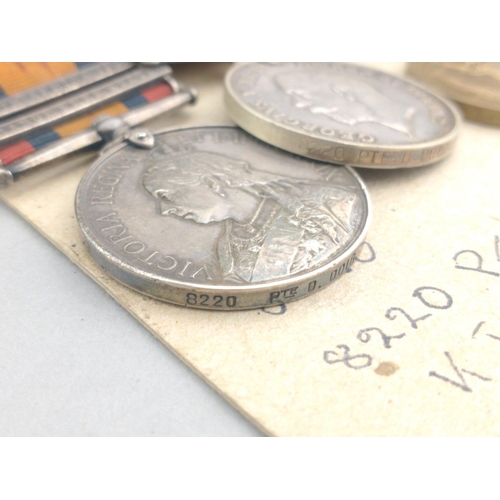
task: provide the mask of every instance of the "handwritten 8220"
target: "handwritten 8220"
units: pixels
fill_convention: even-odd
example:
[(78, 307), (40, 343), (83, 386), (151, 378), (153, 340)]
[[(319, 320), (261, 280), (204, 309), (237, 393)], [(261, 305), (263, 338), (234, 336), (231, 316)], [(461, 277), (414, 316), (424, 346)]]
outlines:
[[(384, 314), (385, 318), (392, 322), (398, 320), (398, 324), (404, 323), (413, 330), (417, 330), (436, 314), (446, 314), (453, 306), (453, 297), (449, 291), (429, 285), (416, 287), (410, 295), (417, 300), (415, 310), (408, 311), (400, 307), (389, 307)], [(493, 239), (493, 245), (485, 259), (477, 250), (462, 250), (454, 254), (452, 259), (457, 272), (472, 272), (482, 274), (485, 279), (495, 280), (500, 279), (500, 274), (493, 266), (497, 266), (500, 261), (500, 237), (496, 234)], [(469, 381), (472, 377), (483, 382), (492, 382), (492, 378), (467, 367), (459, 366), (449, 351), (444, 351), (441, 355), (445, 357), (446, 361), (450, 368), (449, 373), (443, 374), (435, 370), (428, 371), (428, 376), (446, 383), (450, 387), (456, 387), (465, 392), (474, 392)], [(370, 367), (374, 363), (372, 355), (345, 344), (339, 344), (333, 349), (323, 351), (323, 360), (330, 365), (344, 366), (348, 368), (358, 370)], [(380, 341), (385, 349), (390, 349), (394, 347), (407, 336), (406, 330), (391, 336), (378, 326), (369, 326), (359, 330), (356, 335), (357, 342), (368, 345)], [(472, 332), (471, 338), (474, 339), (485, 324), (485, 320), (479, 320)], [(485, 336), (500, 342), (500, 336), (486, 332)], [(375, 261), (375, 251), (371, 248), (373, 257)], [(494, 285), (498, 286), (497, 281)]]

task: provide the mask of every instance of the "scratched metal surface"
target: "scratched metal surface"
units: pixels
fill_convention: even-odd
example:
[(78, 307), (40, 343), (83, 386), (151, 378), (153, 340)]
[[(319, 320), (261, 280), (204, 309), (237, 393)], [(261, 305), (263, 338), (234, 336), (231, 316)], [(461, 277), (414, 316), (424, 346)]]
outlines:
[[(373, 204), (374, 218), (362, 256), (346, 276), (322, 292), (280, 308), (230, 313), (190, 310), (143, 297), (111, 280), (90, 260), (80, 240), (73, 214), (73, 196), (89, 158), (71, 161), (16, 186), (1, 196), (100, 284), (157, 337), (268, 435), (497, 435), (500, 430), (497, 402), (500, 396), (500, 330), (498, 308), (500, 275), (498, 194), (500, 154), (498, 129), (466, 123), (458, 140), (456, 151), (449, 159), (434, 165), (406, 171), (358, 170), (367, 185)], [(197, 125), (230, 123), (223, 109), (221, 75), (188, 67), (177, 69), (178, 78), (201, 88), (199, 105), (162, 120), (162, 124)], [(386, 69), (402, 75), (403, 65), (380, 65)]]

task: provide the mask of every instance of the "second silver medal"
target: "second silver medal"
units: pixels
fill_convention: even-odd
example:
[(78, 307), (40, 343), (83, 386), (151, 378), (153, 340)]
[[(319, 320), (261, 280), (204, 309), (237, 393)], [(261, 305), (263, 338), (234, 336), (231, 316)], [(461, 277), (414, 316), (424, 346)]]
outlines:
[(248, 132), (262, 140), (287, 151), (322, 161), (372, 168), (397, 168), (422, 166), (441, 160), (452, 152), (460, 122), (460, 116), (455, 107), (438, 96), (413, 83), (389, 74), (353, 64), (333, 63), (278, 63), (274, 64), (247, 63), (235, 65), (227, 74), (225, 81), (226, 92), (225, 99), (228, 112), (235, 122)]

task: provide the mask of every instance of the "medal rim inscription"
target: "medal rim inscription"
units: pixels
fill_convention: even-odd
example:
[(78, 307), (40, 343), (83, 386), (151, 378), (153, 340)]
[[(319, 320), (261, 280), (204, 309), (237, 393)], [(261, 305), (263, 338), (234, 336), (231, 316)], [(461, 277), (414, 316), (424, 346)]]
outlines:
[[(224, 100), (228, 113), (237, 124), (255, 137), (286, 151), (320, 161), (337, 164), (346, 164), (357, 167), (390, 169), (419, 167), (437, 162), (451, 154), (460, 130), (462, 121), (461, 114), (457, 107), (447, 99), (412, 81), (378, 70), (350, 63), (327, 63), (353, 67), (359, 70), (367, 69), (379, 75), (384, 75), (416, 88), (440, 102), (452, 115), (454, 122), (451, 130), (442, 136), (417, 143), (400, 145), (365, 143), (336, 138), (328, 138), (309, 135), (306, 131), (296, 129), (284, 123), (277, 122), (257, 111), (243, 101), (232, 84), (233, 75), (242, 67), (255, 65), (260, 63), (244, 62), (246, 63), (235, 63), (226, 73), (224, 83)], [(337, 159), (334, 154), (339, 148), (343, 148), (343, 156)], [(397, 160), (397, 154), (406, 159), (406, 163)], [(360, 161), (362, 155), (372, 160)], [(391, 160), (391, 155), (396, 155), (396, 161)], [(314, 142), (316, 151), (310, 149)], [(412, 155), (418, 157), (412, 161)], [(317, 151), (324, 151), (320, 155)], [(384, 162), (384, 155), (388, 156)], [(419, 160), (419, 156), (425, 158)]]
[[(87, 216), (84, 199), (86, 190), (90, 188), (90, 183), (101, 166), (106, 166), (107, 160), (127, 146), (122, 144), (100, 156), (84, 175), (78, 187), (75, 199), (75, 211), (80, 230), (84, 235), (86, 245), (95, 261), (112, 277), (121, 283), (145, 295), (177, 305), (207, 310), (228, 310), (232, 311), (274, 306), (290, 302), (319, 291), (343, 275), (351, 265), (358, 249), (365, 239), (371, 220), (371, 203), (366, 187), (358, 174), (350, 166), (341, 166), (349, 172), (359, 191), (358, 195), (363, 197), (363, 211), (357, 237), (353, 239), (345, 250), (334, 258), (310, 270), (283, 278), (272, 279), (263, 283), (226, 285), (191, 283), (161, 276), (135, 267), (112, 253), (94, 237), (91, 224), (86, 221)], [(237, 296), (238, 305), (227, 307), (204, 305), (194, 305), (187, 302), (187, 293), (221, 295), (225, 298)], [(170, 128), (157, 133), (156, 136), (177, 132), (217, 129), (227, 129), (247, 133), (236, 127), (224, 126)], [(284, 296), (270, 303), (271, 292), (288, 290), (292, 287), (309, 287), (309, 291), (295, 290), (296, 295), (289, 297)], [(335, 273), (344, 265), (342, 273)], [(310, 289), (312, 282), (316, 282), (313, 289)], [(253, 137), (255, 142), (262, 142)], [(264, 143), (266, 147), (275, 148)], [(290, 154), (279, 151), (285, 155)], [(325, 280), (329, 276), (331, 280)], [(180, 296), (185, 297), (181, 301)]]

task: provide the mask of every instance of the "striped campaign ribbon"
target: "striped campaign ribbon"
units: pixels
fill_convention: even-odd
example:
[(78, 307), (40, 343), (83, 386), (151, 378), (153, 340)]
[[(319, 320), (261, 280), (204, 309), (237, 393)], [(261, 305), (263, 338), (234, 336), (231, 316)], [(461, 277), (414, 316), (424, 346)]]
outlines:
[[(0, 161), (6, 166), (41, 148), (54, 141), (63, 138), (90, 127), (97, 116), (105, 114), (115, 116), (144, 104), (153, 102), (173, 94), (173, 90), (167, 82), (163, 81), (146, 87), (121, 101), (106, 105), (83, 116), (72, 119), (64, 123), (41, 131), (39, 129), (33, 136), (9, 145), (0, 149)], [(0, 62), (0, 99), (4, 98), (87, 67), (93, 63), (53, 62), (49, 63), (37, 62), (26, 63)]]

